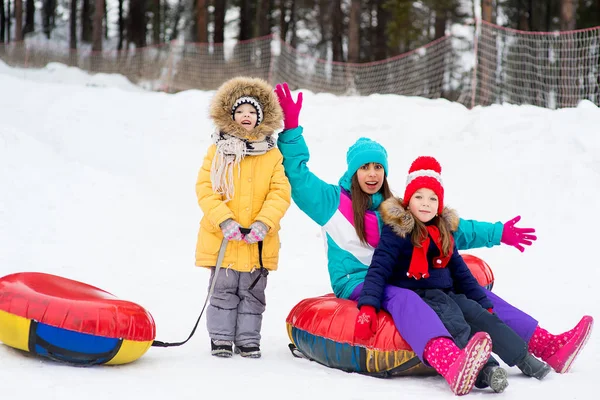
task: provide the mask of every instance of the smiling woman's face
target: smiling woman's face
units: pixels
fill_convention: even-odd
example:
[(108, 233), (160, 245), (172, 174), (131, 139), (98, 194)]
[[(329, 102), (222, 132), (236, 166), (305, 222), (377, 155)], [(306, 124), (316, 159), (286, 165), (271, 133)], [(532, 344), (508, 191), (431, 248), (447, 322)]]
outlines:
[(234, 115), (234, 119), (237, 123), (241, 125), (247, 130), (252, 130), (256, 126), (257, 118), (258, 118), (256, 109), (252, 105), (248, 104), (243, 104), (236, 108)]
[(359, 185), (362, 191), (368, 194), (374, 194), (378, 192), (382, 187), (385, 173), (385, 171), (382, 165), (378, 163), (368, 163), (361, 166), (356, 172)]

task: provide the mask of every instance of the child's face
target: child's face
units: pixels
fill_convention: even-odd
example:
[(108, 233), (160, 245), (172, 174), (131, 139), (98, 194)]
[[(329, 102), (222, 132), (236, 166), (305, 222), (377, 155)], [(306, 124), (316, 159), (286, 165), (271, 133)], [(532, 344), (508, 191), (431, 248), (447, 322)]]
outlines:
[(368, 163), (361, 166), (356, 172), (359, 185), (362, 191), (368, 194), (374, 194), (378, 192), (381, 188), (384, 181), (385, 171), (382, 165), (378, 163)]
[(409, 202), (408, 209), (420, 222), (426, 223), (432, 220), (435, 216), (437, 212), (439, 200), (435, 192), (427, 188), (421, 188), (414, 193)]
[(238, 124), (242, 125), (245, 129), (249, 131), (253, 129), (256, 125), (257, 119), (258, 118), (256, 109), (252, 105), (248, 104), (243, 104), (236, 108), (234, 115), (234, 119)]

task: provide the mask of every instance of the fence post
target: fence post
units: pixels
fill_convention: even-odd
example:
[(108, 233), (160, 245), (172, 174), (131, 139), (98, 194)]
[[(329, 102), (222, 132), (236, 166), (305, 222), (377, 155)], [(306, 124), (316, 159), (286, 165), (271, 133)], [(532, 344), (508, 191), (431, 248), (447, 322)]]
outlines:
[(472, 86), (471, 91), (471, 109), (473, 109), (475, 105), (476, 92), (477, 84), (478, 57), (478, 43), (481, 26), (480, 23), (480, 18), (475, 18), (474, 42), (474, 61), (472, 81), (471, 86)]

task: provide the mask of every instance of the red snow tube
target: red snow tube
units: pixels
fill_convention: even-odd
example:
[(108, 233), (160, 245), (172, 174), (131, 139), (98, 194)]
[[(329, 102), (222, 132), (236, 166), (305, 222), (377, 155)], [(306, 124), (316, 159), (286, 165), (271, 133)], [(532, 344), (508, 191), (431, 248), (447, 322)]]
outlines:
[(12, 347), (55, 360), (75, 365), (122, 364), (131, 362), (142, 356), (153, 343), (156, 330), (153, 318), (144, 308), (132, 302), (120, 300), (110, 293), (84, 283), (49, 274), (30, 272), (13, 274), (0, 278), (0, 341)]
[[(286, 320), (288, 334), (291, 341), (290, 348), (294, 355), (315, 361), (326, 366), (347, 371), (382, 377), (434, 373), (433, 369), (424, 366), (397, 330), (390, 315), (384, 311), (378, 312), (378, 332), (369, 342), (354, 341), (354, 327), (358, 310), (354, 301), (336, 298), (332, 293), (326, 295), (302, 300), (291, 310)], [(489, 265), (477, 257), (470, 255), (462, 255), (470, 270), (481, 285), (489, 289), (493, 286), (494, 277)]]

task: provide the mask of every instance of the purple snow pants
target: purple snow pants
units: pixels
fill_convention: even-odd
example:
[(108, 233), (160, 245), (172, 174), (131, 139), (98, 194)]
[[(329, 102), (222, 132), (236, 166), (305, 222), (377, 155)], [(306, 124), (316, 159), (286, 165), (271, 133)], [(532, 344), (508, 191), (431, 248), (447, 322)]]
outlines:
[[(433, 309), (422, 300), (416, 293), (409, 289), (400, 288), (392, 285), (386, 285), (382, 301), (382, 308), (390, 313), (401, 336), (409, 344), (420, 360), (427, 364), (423, 358), (423, 354), (426, 344), (432, 339), (438, 337), (452, 337), (449, 333)], [(537, 320), (511, 305), (493, 293), (486, 290), (488, 296), (494, 305), (494, 311), (498, 317), (517, 333), (527, 344), (538, 324)], [(351, 294), (350, 300), (357, 301), (364, 283), (360, 283)]]

